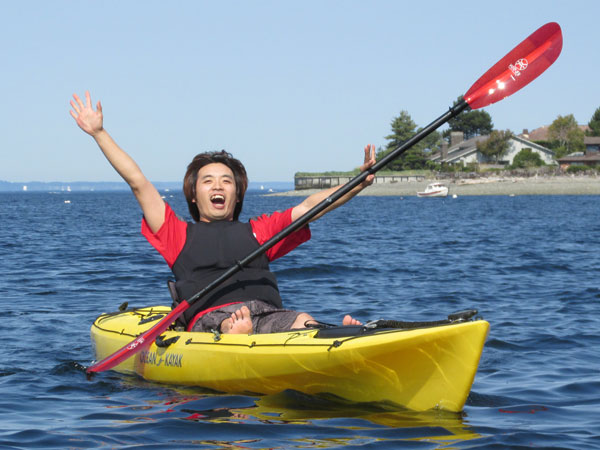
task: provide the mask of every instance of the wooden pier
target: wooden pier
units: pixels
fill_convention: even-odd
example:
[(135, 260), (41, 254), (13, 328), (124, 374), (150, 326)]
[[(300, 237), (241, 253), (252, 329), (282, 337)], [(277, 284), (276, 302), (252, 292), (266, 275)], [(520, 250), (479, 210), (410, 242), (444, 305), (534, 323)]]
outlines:
[[(350, 176), (295, 176), (294, 179), (295, 190), (316, 189), (322, 189), (336, 186), (347, 183), (349, 181), (354, 177)], [(375, 184), (392, 183), (399, 183), (418, 182), (426, 180), (424, 175), (376, 175), (374, 182)]]

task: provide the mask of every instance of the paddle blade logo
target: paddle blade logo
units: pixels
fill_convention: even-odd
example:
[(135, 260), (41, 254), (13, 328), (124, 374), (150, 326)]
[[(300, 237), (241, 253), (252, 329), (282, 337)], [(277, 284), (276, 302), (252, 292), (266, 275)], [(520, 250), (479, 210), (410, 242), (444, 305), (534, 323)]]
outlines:
[[(514, 65), (512, 64), (509, 65), (509, 69), (513, 74), (516, 77), (520, 76), (522, 71), (524, 71), (528, 66), (528, 61), (526, 58), (522, 58), (517, 61)], [(514, 81), (514, 77), (512, 77), (513, 79)]]
[(145, 340), (144, 339), (142, 336), (131, 343), (127, 346), (127, 350), (132, 350), (136, 348), (139, 345), (143, 344)]

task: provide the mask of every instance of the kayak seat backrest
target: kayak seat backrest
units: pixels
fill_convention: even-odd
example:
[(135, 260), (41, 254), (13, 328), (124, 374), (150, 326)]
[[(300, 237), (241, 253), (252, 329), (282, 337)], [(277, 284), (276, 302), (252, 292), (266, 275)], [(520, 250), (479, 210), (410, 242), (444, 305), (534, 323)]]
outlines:
[(175, 280), (169, 279), (167, 280), (167, 284), (169, 291), (170, 295), (173, 301), (173, 307), (176, 307), (180, 302), (180, 301), (175, 285)]

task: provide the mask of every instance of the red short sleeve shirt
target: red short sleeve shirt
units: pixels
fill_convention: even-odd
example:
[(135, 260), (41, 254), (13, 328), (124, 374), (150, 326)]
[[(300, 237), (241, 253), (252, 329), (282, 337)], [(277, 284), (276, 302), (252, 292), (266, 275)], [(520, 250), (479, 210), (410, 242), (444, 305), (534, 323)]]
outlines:
[[(177, 216), (168, 204), (166, 204), (165, 217), (164, 223), (156, 233), (152, 232), (144, 218), (142, 222), (142, 233), (150, 243), (164, 258), (168, 265), (172, 267), (185, 244), (188, 223)], [(287, 210), (267, 215), (265, 214), (249, 220), (255, 237), (260, 245), (292, 223), (291, 217), (292, 207)], [(309, 240), (312, 234), (308, 225), (291, 234), (273, 246), (266, 253), (266, 257), (271, 261), (283, 256), (301, 244)]]

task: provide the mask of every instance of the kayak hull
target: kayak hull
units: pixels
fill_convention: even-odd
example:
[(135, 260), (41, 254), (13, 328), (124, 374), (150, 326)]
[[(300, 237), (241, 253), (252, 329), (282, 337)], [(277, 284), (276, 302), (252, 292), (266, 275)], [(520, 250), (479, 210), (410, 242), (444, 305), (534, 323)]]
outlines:
[[(409, 330), (383, 329), (364, 335), (333, 337), (318, 337), (318, 330), (311, 329), (281, 333), (246, 335), (218, 335), (211, 333), (168, 331), (163, 334), (163, 341), (179, 338), (167, 347), (158, 347), (155, 343), (117, 366), (114, 370), (125, 373), (134, 373), (148, 380), (164, 383), (199, 386), (229, 393), (273, 394), (292, 389), (311, 395), (330, 394), (355, 402), (390, 402), (412, 410), (422, 411), (436, 408), (461, 412), (473, 382), (489, 327), (486, 321), (476, 320), (461, 323)], [(150, 328), (156, 321), (144, 321), (168, 313), (171, 308), (158, 306), (99, 316), (92, 326), (91, 335), (97, 361), (107, 357), (134, 339), (137, 335)]]

